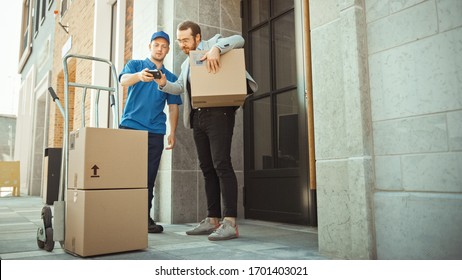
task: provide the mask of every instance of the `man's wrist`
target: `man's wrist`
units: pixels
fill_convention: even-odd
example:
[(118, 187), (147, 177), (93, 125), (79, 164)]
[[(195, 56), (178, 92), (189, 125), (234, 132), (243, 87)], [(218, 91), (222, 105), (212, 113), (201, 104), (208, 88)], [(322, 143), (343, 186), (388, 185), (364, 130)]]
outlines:
[(222, 50), (219, 46), (215, 45), (214, 47), (215, 47), (221, 55), (222, 51)]

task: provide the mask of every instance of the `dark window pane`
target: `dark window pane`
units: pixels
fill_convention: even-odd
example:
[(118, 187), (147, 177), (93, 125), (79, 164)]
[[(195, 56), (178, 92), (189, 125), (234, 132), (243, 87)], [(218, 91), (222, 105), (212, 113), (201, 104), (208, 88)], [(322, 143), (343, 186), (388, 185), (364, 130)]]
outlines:
[(36, 0), (35, 3), (35, 8), (34, 6), (35, 12), (35, 16), (34, 14), (35, 20), (35, 27), (34, 31), (36, 35), (38, 32), (40, 20), (40, 0)]
[(62, 0), (61, 5), (61, 14), (60, 12), (61, 17), (64, 15), (67, 10), (67, 6), (68, 6), (67, 4), (68, 0)]
[(271, 134), (272, 136), (271, 127), (271, 105), (270, 98), (268, 97), (257, 100), (253, 102), (253, 109), (254, 117), (253, 121), (254, 129), (253, 131), (254, 135), (254, 169), (257, 170), (272, 168), (274, 167), (273, 164)]
[(273, 2), (273, 16), (276, 16), (280, 14), (281, 12), (286, 11), (290, 8), (293, 8), (294, 6), (294, 1), (282, 0), (272, 0)]
[(278, 145), (278, 168), (291, 168), (299, 166), (298, 118), (298, 106), (297, 91), (293, 90), (288, 92), (282, 93), (277, 95), (277, 123)]
[(252, 51), (252, 72), (255, 79), (258, 85), (258, 90), (255, 94), (257, 95), (262, 93), (266, 93), (270, 91), (271, 84), (270, 79), (270, 46), (269, 29), (267, 25), (251, 33)]
[(269, 17), (269, 0), (252, 0), (250, 10), (251, 8), (251, 26), (254, 26), (268, 19)]
[(285, 88), (283, 87), (291, 86), (296, 84), (296, 64), (295, 41), (294, 14), (293, 11), (274, 21), (275, 50), (275, 60), (276, 82), (276, 89)]
[(46, 14), (47, 1), (46, 0), (42, 0), (41, 9), (41, 21), (43, 22), (45, 18)]

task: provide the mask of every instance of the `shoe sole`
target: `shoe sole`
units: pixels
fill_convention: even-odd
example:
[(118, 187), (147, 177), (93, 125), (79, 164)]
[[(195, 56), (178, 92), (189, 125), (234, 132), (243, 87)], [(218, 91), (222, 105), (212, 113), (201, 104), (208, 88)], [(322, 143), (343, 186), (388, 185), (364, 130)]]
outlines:
[(154, 226), (154, 227), (150, 229), (148, 227), (148, 233), (162, 233), (164, 229), (163, 228), (161, 225), (158, 225)]
[(206, 232), (202, 231), (204, 232), (186, 232), (187, 235), (209, 235), (211, 234), (216, 230), (214, 229)]
[(211, 241), (222, 241), (234, 239), (238, 238), (238, 236), (234, 235), (235, 236), (221, 237), (210, 237), (209, 235), (208, 240)]

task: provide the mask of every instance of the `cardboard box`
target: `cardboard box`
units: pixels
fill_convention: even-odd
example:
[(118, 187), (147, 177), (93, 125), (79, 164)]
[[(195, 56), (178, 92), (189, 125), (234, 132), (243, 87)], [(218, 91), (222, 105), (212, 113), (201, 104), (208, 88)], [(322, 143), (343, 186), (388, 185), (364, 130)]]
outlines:
[(197, 108), (206, 107), (240, 106), (244, 103), (247, 93), (244, 49), (234, 49), (221, 56), (220, 61), (221, 66), (218, 72), (210, 74), (207, 70), (206, 63), (199, 60), (206, 51), (190, 51), (190, 63), (191, 71), (190, 76), (191, 82), (192, 106)]
[(11, 187), (12, 191), (12, 196), (20, 196), (20, 161), (0, 161), (0, 192), (3, 192), (2, 188), (8, 188), (7, 192)]
[(85, 127), (70, 133), (69, 152), (68, 189), (111, 189), (134, 188), (147, 188), (148, 134), (146, 131), (119, 129)]
[(145, 249), (148, 245), (147, 204), (147, 189), (121, 189), (119, 190), (68, 190), (67, 194), (65, 228), (65, 235), (64, 248), (69, 253), (78, 255), (83, 257)]

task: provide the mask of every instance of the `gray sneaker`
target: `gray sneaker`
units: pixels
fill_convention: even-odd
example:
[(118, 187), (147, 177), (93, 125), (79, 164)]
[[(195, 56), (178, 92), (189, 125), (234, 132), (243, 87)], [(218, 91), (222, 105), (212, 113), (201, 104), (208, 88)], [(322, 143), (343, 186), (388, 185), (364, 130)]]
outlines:
[(239, 234), (237, 224), (234, 228), (232, 225), (228, 220), (224, 219), (220, 227), (207, 237), (211, 241), (216, 241), (227, 240), (231, 239), (238, 238)]
[(186, 232), (187, 235), (208, 235), (210, 234), (217, 229), (220, 225), (221, 224), (214, 224), (210, 223), (210, 218), (207, 217), (199, 223), (196, 227), (191, 230), (187, 231)]

